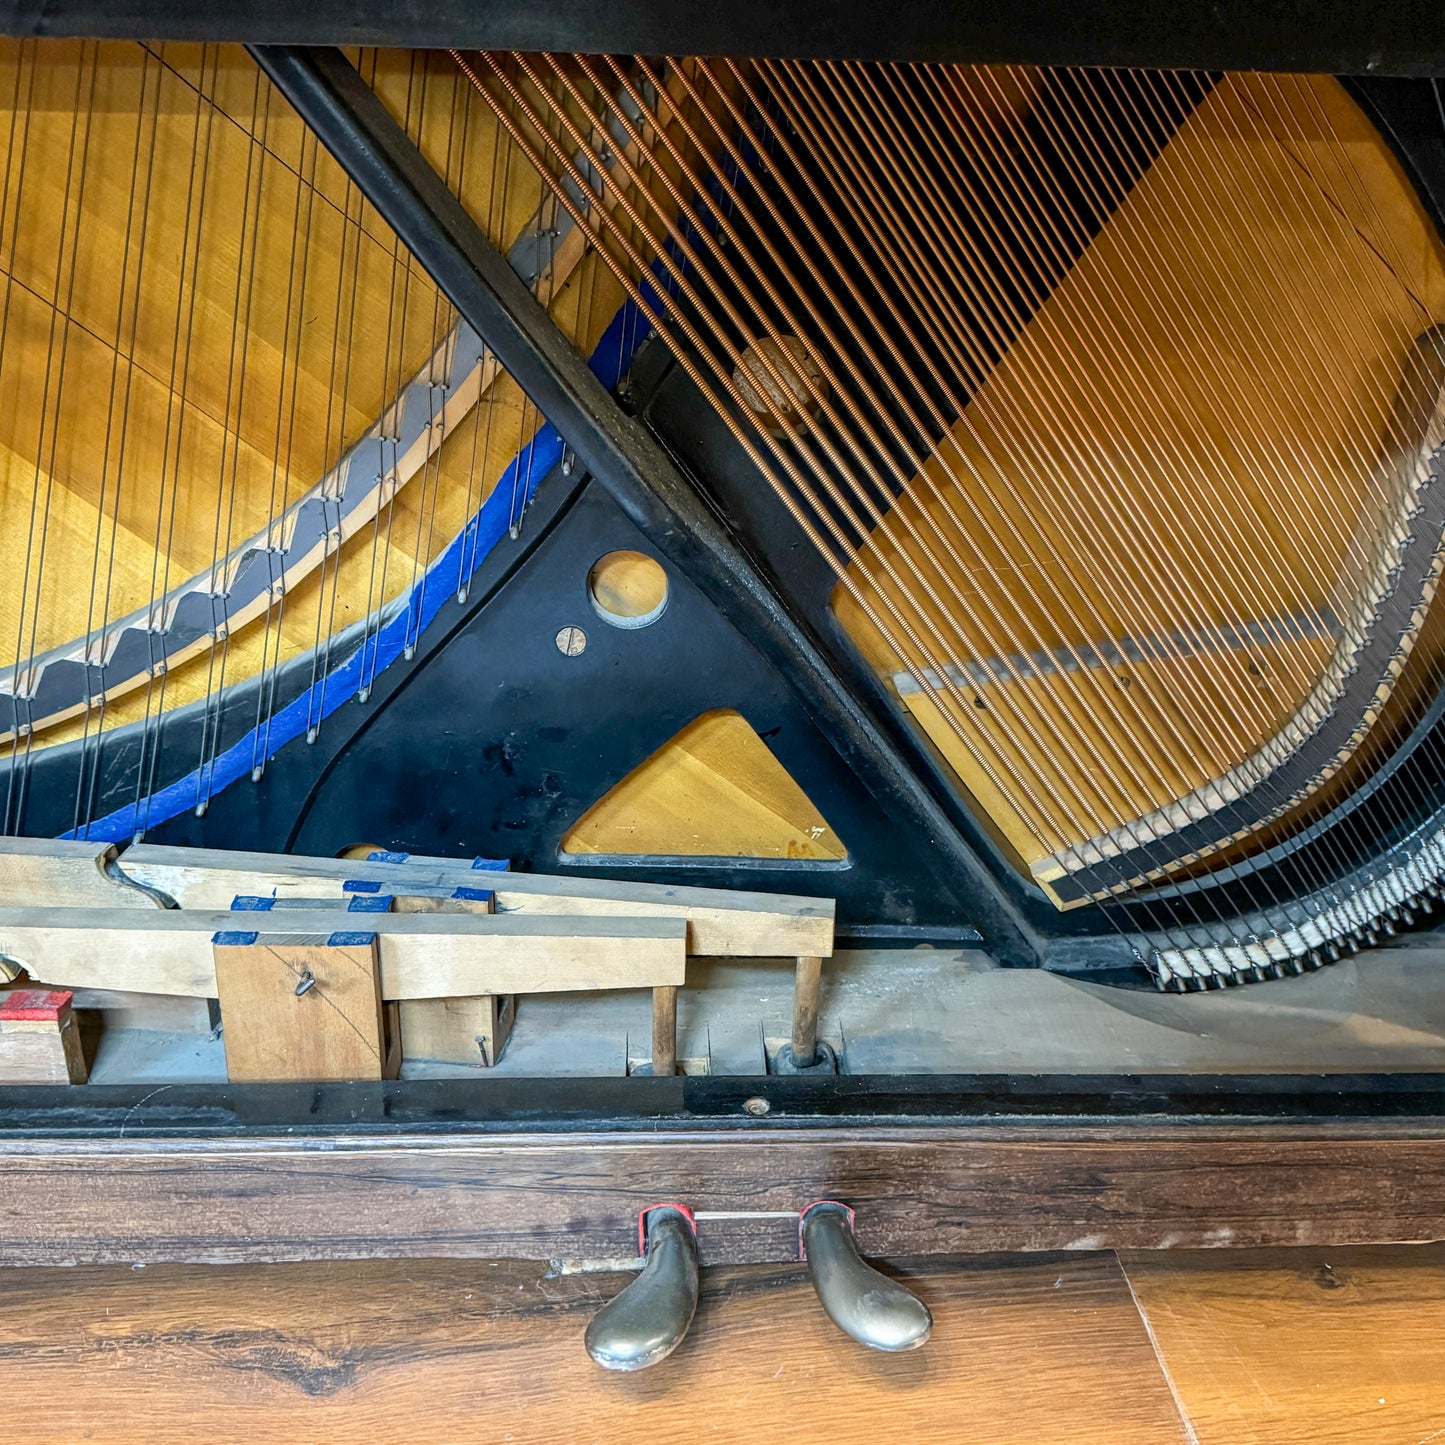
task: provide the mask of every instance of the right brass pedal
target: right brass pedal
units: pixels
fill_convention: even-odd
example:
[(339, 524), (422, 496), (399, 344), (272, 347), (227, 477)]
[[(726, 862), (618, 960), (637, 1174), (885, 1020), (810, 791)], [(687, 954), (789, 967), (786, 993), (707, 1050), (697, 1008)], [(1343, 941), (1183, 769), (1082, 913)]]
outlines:
[(929, 1337), (932, 1325), (931, 1312), (912, 1292), (867, 1264), (858, 1251), (854, 1235), (852, 1208), (835, 1201), (820, 1201), (805, 1208), (800, 1219), (801, 1244), (819, 1300), (832, 1322), (860, 1344), (885, 1352), (903, 1352), (921, 1347)]

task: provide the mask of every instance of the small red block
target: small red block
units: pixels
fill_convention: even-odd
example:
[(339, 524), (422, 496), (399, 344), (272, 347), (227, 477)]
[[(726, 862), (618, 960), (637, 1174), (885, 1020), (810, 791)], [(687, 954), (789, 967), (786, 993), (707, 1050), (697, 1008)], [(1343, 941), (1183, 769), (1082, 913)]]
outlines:
[(72, 992), (29, 989), (21, 989), (0, 995), (0, 1021), (59, 1021), (61, 1013), (71, 1005), (73, 997)]

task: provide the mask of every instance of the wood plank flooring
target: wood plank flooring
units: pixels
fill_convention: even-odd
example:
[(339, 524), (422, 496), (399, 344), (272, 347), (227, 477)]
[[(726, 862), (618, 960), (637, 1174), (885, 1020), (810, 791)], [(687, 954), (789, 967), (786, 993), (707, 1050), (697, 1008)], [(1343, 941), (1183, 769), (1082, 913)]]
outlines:
[(538, 1264), (441, 1261), (259, 1266), (16, 1270), (0, 1273), (0, 1365), (5, 1377), (4, 1439), (17, 1445), (68, 1442), (248, 1441), (248, 1445), (440, 1442), (754, 1442), (794, 1435), (848, 1445), (969, 1441), (969, 1445), (1336, 1445), (1420, 1445), (1445, 1436), (1445, 1245), (1381, 1249), (1001, 1256), (905, 1263), (895, 1270), (929, 1301), (937, 1326), (926, 1350), (897, 1358), (871, 1354), (848, 1343), (820, 1313), (805, 1272), (789, 1266), (709, 1269), (694, 1330), (669, 1362), (636, 1376), (604, 1375), (584, 1357), (581, 1334), (591, 1313), (625, 1281), (618, 1275), (548, 1276)]
[(1200, 1445), (1416, 1445), (1445, 1440), (1445, 1245), (1407, 1247), (1132, 1254), (1121, 1261)]

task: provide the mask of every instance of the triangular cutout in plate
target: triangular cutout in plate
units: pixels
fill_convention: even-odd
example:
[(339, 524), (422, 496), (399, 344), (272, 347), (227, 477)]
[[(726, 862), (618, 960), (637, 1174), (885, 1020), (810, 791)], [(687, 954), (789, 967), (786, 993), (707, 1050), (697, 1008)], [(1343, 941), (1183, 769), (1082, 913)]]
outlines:
[(847, 851), (819, 811), (744, 718), (734, 710), (716, 710), (696, 718), (610, 790), (573, 825), (562, 842), (562, 852), (575, 855), (692, 856), (841, 860)]

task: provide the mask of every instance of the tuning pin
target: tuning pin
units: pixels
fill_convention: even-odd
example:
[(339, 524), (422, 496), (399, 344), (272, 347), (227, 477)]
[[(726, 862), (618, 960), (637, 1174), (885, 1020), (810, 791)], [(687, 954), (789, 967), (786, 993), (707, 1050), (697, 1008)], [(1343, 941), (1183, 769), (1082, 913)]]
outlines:
[(691, 1212), (679, 1205), (660, 1204), (643, 1211), (640, 1226), (645, 1263), (640, 1274), (594, 1316), (585, 1332), (586, 1349), (594, 1362), (606, 1369), (629, 1372), (644, 1369), (665, 1359), (684, 1339), (698, 1303), (699, 1271), (695, 1224)]
[(854, 1210), (836, 1201), (819, 1201), (803, 1211), (800, 1223), (801, 1246), (819, 1299), (830, 1319), (846, 1334), (870, 1348), (888, 1352), (900, 1352), (922, 1347), (931, 1332), (932, 1318), (926, 1306), (906, 1288), (878, 1272), (862, 1259), (853, 1236)]

